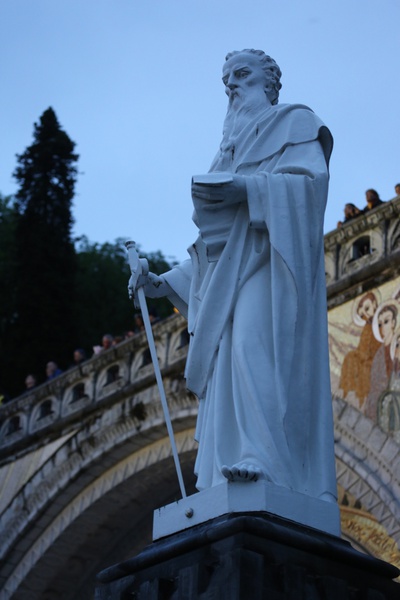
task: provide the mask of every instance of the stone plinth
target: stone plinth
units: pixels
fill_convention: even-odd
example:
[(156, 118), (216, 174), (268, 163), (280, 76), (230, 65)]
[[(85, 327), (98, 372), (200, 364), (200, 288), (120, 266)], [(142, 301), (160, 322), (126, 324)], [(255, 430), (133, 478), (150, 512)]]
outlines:
[(360, 553), (339, 538), (266, 513), (245, 513), (225, 516), (156, 541), (136, 557), (102, 571), (98, 576), (95, 600), (125, 600), (132, 597), (138, 600), (216, 600), (356, 600), (397, 600), (400, 596), (400, 585), (392, 581), (400, 572), (393, 566)]
[(153, 541), (227, 514), (237, 513), (262, 512), (273, 514), (306, 526), (323, 531), (332, 535), (340, 536), (340, 511), (336, 502), (330, 502), (308, 496), (265, 480), (259, 480), (255, 482), (225, 482), (192, 495), (158, 509), (154, 512), (153, 535)]

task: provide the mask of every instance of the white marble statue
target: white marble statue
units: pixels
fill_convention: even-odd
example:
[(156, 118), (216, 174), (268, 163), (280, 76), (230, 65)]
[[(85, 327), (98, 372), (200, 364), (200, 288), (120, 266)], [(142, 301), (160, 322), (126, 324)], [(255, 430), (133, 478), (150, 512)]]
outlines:
[(215, 486), (224, 481), (250, 481), (263, 478), (277, 485), (334, 503), (336, 496), (333, 441), (333, 428), (328, 357), (323, 239), (323, 221), (328, 189), (328, 163), (332, 147), (332, 138), (328, 129), (310, 109), (302, 105), (278, 105), (281, 71), (274, 60), (256, 49), (229, 53), (223, 68), (223, 81), (229, 100), (221, 145), (208, 174), (192, 178), (192, 196), (195, 209), (193, 218), (199, 229), (199, 237), (189, 250), (189, 259), (161, 276), (149, 274), (144, 293), (150, 297), (167, 296), (187, 318), (190, 341), (185, 375), (188, 387), (200, 400), (196, 435), (199, 445), (195, 468), (199, 490)]

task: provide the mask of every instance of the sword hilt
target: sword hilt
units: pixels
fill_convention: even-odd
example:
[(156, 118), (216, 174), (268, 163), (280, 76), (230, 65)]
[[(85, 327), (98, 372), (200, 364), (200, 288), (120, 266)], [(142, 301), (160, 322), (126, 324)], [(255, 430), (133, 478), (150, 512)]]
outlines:
[(149, 266), (146, 258), (139, 258), (135, 242), (129, 239), (125, 244), (128, 254), (128, 262), (131, 272), (131, 277), (128, 283), (128, 292), (129, 298), (135, 300), (135, 306), (139, 308), (136, 296), (136, 290), (146, 284), (149, 271)]

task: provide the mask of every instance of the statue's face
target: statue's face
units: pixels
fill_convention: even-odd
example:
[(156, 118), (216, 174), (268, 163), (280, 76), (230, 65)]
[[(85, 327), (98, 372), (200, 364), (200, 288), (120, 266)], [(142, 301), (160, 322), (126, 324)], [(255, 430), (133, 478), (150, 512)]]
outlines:
[(267, 84), (267, 78), (266, 74), (262, 68), (261, 63), (258, 57), (249, 53), (243, 53), (233, 56), (223, 65), (223, 75), (222, 79), (225, 86), (225, 91), (232, 103), (236, 98), (243, 99), (254, 89), (258, 88), (264, 91)]

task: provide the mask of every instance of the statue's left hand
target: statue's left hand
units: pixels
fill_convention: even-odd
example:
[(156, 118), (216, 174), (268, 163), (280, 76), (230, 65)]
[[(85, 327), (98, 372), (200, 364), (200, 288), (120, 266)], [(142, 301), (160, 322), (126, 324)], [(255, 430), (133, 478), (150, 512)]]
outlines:
[(212, 185), (192, 183), (192, 197), (204, 201), (213, 205), (217, 208), (221, 206), (241, 203), (247, 201), (247, 194), (245, 178), (239, 175), (234, 174), (231, 182), (218, 185)]

